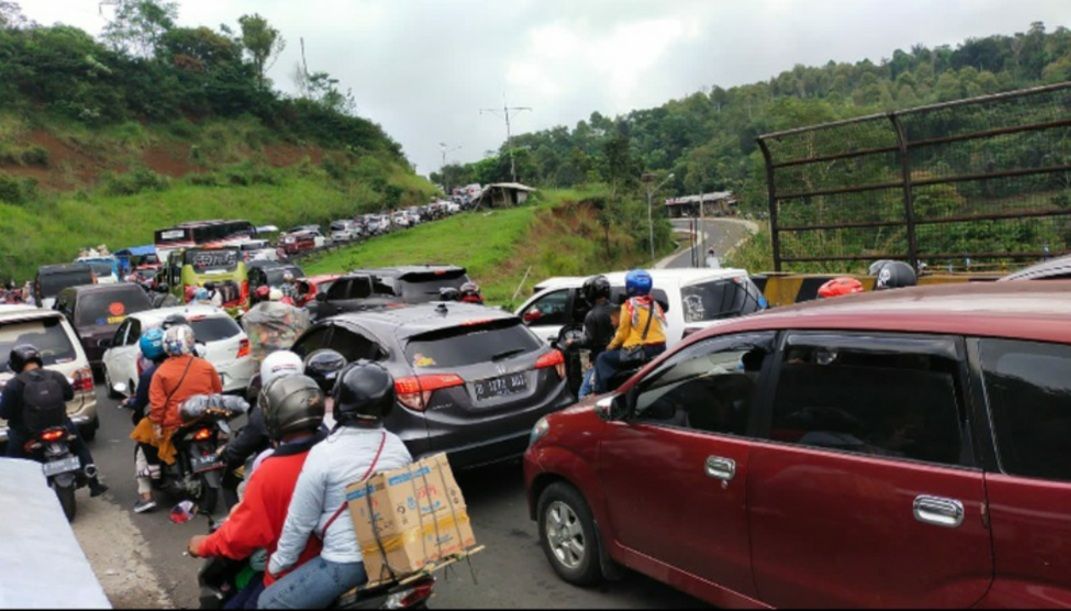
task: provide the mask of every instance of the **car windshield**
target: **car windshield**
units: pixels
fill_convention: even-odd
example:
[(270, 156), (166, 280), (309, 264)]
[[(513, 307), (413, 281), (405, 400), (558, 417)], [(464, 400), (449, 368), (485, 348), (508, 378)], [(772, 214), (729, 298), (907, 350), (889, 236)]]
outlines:
[(82, 262), (89, 265), (94, 273), (98, 276), (107, 276), (112, 274), (113, 270), (113, 262), (110, 260), (90, 260)]
[(42, 297), (54, 297), (63, 289), (71, 286), (75, 286), (92, 283), (92, 274), (89, 268), (66, 271), (55, 273), (51, 273), (43, 274), (39, 277), (40, 289)]
[(184, 252), (183, 263), (191, 265), (196, 273), (203, 273), (207, 271), (234, 271), (237, 267), (240, 256), (238, 249), (217, 249), (213, 250), (191, 250)]
[(462, 270), (442, 272), (425, 272), (407, 274), (397, 280), (397, 284), (400, 290), (402, 299), (409, 303), (420, 303), (438, 300), (440, 296), (440, 290), (444, 288), (453, 288), (458, 289), (465, 283), (469, 281), (467, 274)]
[(43, 361), (46, 366), (71, 362), (77, 358), (77, 354), (63, 326), (60, 318), (54, 316), (36, 320), (0, 323), (0, 371), (7, 371), (9, 355), (13, 347), (23, 344), (31, 344), (41, 352)]
[(544, 345), (516, 319), (509, 318), (478, 325), (466, 325), (439, 330), (411, 338), (405, 349), (408, 360), (414, 367), (441, 368), (457, 367), (492, 361), (496, 356), (508, 353), (512, 355), (538, 351)]
[(228, 316), (220, 315), (222, 316), (211, 316), (203, 318), (190, 320), (190, 324), (197, 342), (208, 343), (219, 341), (231, 338), (241, 333), (241, 329), (235, 321)]
[(746, 315), (764, 309), (763, 300), (756, 287), (749, 280), (740, 278), (732, 278), (686, 285), (681, 288), (683, 315), (685, 323), (708, 321)]
[(118, 325), (128, 314), (151, 309), (151, 303), (143, 290), (134, 285), (112, 285), (122, 290), (93, 291), (85, 293), (77, 298), (75, 317), (75, 325), (79, 328), (92, 325), (102, 326), (111, 325)]

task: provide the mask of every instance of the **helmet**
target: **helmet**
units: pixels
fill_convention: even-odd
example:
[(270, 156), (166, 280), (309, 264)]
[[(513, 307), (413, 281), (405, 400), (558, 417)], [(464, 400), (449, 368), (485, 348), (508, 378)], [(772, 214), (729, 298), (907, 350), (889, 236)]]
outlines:
[(165, 334), (163, 330), (159, 328), (151, 328), (141, 335), (139, 342), (140, 351), (146, 359), (154, 361), (164, 356), (164, 338)]
[(284, 273), (282, 278), (284, 282), (289, 282), (287, 283), (294, 281), (295, 278), (292, 272), (288, 271), (284, 272)]
[(340, 353), (331, 349), (320, 349), (312, 352), (305, 358), (304, 363), (305, 374), (317, 382), (322, 390), (326, 393), (331, 392), (339, 373), (346, 365), (346, 358)]
[(451, 287), (444, 287), (439, 289), (439, 299), (443, 301), (460, 301), (462, 296), (460, 291), (458, 289)]
[(874, 290), (879, 290), (899, 288), (917, 285), (917, 277), (914, 269), (906, 263), (899, 261), (887, 261), (875, 270), (871, 270), (871, 274), (876, 276)]
[(396, 393), (393, 379), (389, 372), (379, 364), (362, 359), (347, 366), (340, 372), (332, 394), (334, 401), (334, 413), (336, 421), (343, 425), (353, 423), (359, 420), (373, 421), (381, 419), (389, 414), (396, 400)]
[(262, 411), (267, 432), (272, 439), (277, 440), (289, 433), (318, 430), (325, 415), (324, 393), (313, 379), (304, 375), (298, 374), (276, 378), (263, 387), (258, 397), (258, 405)]
[(282, 350), (269, 353), (262, 362), (260, 368), (260, 376), (261, 388), (266, 388), (271, 382), (277, 378), (297, 374), (301, 374), (303, 370), (303, 364), (301, 358), (293, 352), (286, 350)]
[(633, 269), (626, 274), (625, 283), (627, 296), (632, 297), (648, 295), (653, 287), (653, 281), (650, 275), (646, 270), (640, 269)]
[(269, 292), (269, 301), (280, 301), (283, 297), (282, 291), (276, 288), (272, 288)]
[(594, 305), (598, 298), (609, 298), (611, 294), (611, 286), (609, 280), (603, 275), (597, 275), (587, 278), (584, 282), (581, 289), (581, 293), (586, 302), (590, 305)]
[(203, 287), (201, 287), (196, 289), (194, 293), (194, 300), (206, 300), (210, 298), (209, 290)]
[(871, 263), (869, 267), (867, 272), (869, 276), (876, 276), (878, 272), (886, 263), (890, 263), (891, 260), (886, 259), (882, 259)]
[(267, 285), (261, 285), (256, 288), (254, 292), (255, 295), (258, 300), (268, 300), (271, 288)]
[(177, 314), (172, 314), (166, 317), (161, 324), (161, 328), (165, 331), (174, 326), (181, 325), (188, 325), (189, 323), (185, 316), (175, 313)]
[(8, 365), (11, 370), (16, 373), (20, 373), (27, 364), (32, 361), (36, 361), (39, 367), (43, 367), (44, 365), (42, 357), (38, 349), (34, 346), (30, 344), (21, 344), (12, 348), (8, 360)]
[(180, 324), (167, 329), (164, 336), (163, 343), (164, 351), (170, 356), (180, 356), (192, 353), (194, 345), (194, 335), (191, 327), (184, 324)]
[(818, 290), (818, 294), (819, 298), (827, 298), (862, 292), (864, 291), (862, 283), (858, 280), (852, 277), (838, 277), (830, 280), (823, 284)]

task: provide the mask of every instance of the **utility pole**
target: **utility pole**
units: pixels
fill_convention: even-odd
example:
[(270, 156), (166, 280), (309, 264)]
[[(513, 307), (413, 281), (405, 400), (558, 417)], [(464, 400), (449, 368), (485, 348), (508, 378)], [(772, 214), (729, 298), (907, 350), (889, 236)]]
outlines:
[(304, 96), (308, 99), (309, 94), (308, 71), (306, 57), (304, 38), (299, 37), (300, 44), (302, 67), (303, 74), (302, 77), (302, 85)]
[(656, 175), (647, 172), (641, 176), (641, 181), (646, 184), (647, 213), (649, 228), (649, 234), (650, 256), (653, 263), (655, 256), (655, 252), (653, 238), (653, 219), (652, 212), (653, 204), (652, 199), (655, 192), (663, 186), (670, 180), (674, 178), (674, 174), (671, 173), (662, 180), (656, 187), (652, 188), (651, 185)]
[(516, 107), (509, 107), (507, 104), (505, 94), (503, 94), (503, 106), (501, 110), (493, 108), (486, 108), (480, 109), (480, 114), (489, 113), (497, 115), (500, 113), (504, 117), (507, 136), (507, 147), (510, 159), (510, 165), (512, 181), (517, 182), (515, 163), (511, 141), (511, 126), (510, 115), (511, 111), (515, 113), (523, 111), (532, 111), (531, 107), (522, 106)]
[(445, 173), (444, 171), (446, 163), (446, 155), (450, 152), (457, 151), (463, 147), (460, 145), (453, 147), (449, 147), (445, 142), (440, 142), (439, 144), (441, 151), (442, 158), (440, 168), (440, 173), (443, 184), (443, 188), (448, 196), (450, 187), (447, 183)]

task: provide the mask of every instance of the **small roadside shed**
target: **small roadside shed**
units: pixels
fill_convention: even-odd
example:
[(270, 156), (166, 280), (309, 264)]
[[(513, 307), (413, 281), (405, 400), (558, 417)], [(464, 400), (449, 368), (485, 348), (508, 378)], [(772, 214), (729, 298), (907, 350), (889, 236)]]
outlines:
[(479, 195), (475, 199), (475, 203), (481, 206), (485, 205), (489, 207), (509, 207), (523, 204), (527, 201), (529, 194), (536, 191), (536, 189), (519, 183), (494, 183), (484, 186)]

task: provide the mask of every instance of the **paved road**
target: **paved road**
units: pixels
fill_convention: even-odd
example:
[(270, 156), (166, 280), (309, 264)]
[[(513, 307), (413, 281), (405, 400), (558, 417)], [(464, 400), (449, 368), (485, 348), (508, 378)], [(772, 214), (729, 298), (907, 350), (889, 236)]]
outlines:
[[(528, 518), (520, 464), (516, 462), (460, 474), (458, 478), (465, 494), (477, 539), (488, 548), (470, 560), (477, 584), (468, 566), (461, 564), (440, 578), (431, 606), (438, 608), (497, 607), (526, 608), (677, 608), (702, 606), (700, 602), (646, 577), (630, 573), (623, 581), (591, 589), (576, 588), (562, 582), (551, 570), (538, 544), (535, 523)], [(207, 520), (202, 518), (177, 526), (167, 519), (169, 503), (165, 500), (154, 514), (133, 514), (131, 510), (136, 488), (132, 477), (132, 444), (127, 437), (131, 427), (128, 412), (115, 408), (116, 402), (105, 398), (103, 387), (98, 385), (101, 427), (92, 449), (111, 491), (100, 499), (89, 499), (86, 492), (79, 491), (79, 515), (74, 526), (106, 590), (144, 585), (146, 577), (120, 561), (133, 553), (150, 566), (160, 587), (173, 605), (190, 608), (197, 605), (196, 572), (200, 562), (181, 555), (189, 536), (206, 532)], [(116, 596), (109, 592), (114, 604), (156, 606), (162, 603), (150, 594), (139, 591), (136, 595)]]
[[(713, 247), (717, 255), (723, 258), (726, 252), (732, 248), (750, 234), (744, 222), (738, 220), (720, 219), (708, 219), (704, 221), (702, 230), (706, 235), (706, 248)], [(663, 267), (672, 268), (686, 268), (692, 266), (692, 257), (690, 249), (685, 249), (673, 257)], [(689, 219), (672, 219), (671, 222), (677, 231), (689, 231)], [(705, 259), (705, 248), (700, 251), (701, 258)]]

